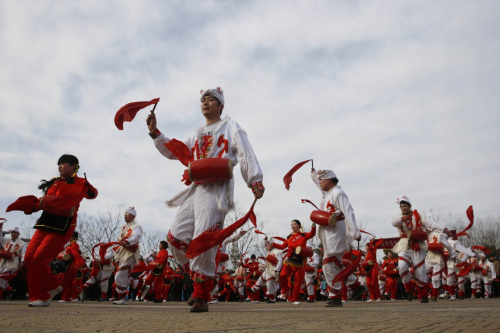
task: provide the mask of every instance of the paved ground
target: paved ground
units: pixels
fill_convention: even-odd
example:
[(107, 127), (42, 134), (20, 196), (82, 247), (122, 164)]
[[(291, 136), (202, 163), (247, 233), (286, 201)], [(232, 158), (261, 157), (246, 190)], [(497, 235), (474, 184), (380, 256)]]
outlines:
[(417, 301), (408, 302), (404, 300), (375, 302), (370, 303), (358, 301), (346, 304), (341, 308), (326, 308), (324, 302), (318, 302), (313, 304), (305, 303), (298, 305), (282, 302), (274, 304), (260, 303), (222, 303), (211, 305), (209, 313), (190, 313), (187, 304), (170, 302), (162, 304), (131, 302), (124, 306), (118, 306), (111, 303), (85, 302), (62, 303), (54, 302), (47, 308), (28, 308), (28, 301), (0, 301), (0, 332), (121, 332), (208, 332), (261, 332), (378, 332), (500, 332), (500, 298), (496, 299), (473, 299), (452, 301), (440, 300), (436, 303), (422, 304)]

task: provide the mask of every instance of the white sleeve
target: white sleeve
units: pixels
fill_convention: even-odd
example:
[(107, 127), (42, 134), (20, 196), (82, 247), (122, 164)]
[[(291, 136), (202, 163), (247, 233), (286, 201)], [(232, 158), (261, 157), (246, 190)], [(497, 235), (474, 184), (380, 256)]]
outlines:
[(139, 226), (137, 226), (133, 231), (129, 238), (127, 238), (129, 245), (134, 245), (139, 243), (142, 236), (142, 228)]
[(231, 145), (231, 150), (235, 155), (240, 165), (240, 169), (242, 176), (248, 187), (252, 187), (254, 183), (263, 181), (263, 174), (260, 166), (256, 156), (246, 134), (242, 129), (237, 126), (236, 132), (233, 137)]
[(402, 216), (396, 216), (398, 217), (394, 217), (391, 223), (393, 226), (399, 229), (401, 227), (402, 223)]
[(25, 244), (20, 248), (19, 252), (20, 250), (20, 262), (24, 262), (25, 252), (26, 254), (27, 245)]
[(324, 191), (321, 189), (320, 182), (318, 178), (316, 170), (312, 170), (311, 173), (311, 177), (316, 186), (317, 186), (322, 193), (322, 195), (326, 195), (326, 191)]
[(351, 238), (355, 240), (360, 237), (360, 232), (357, 226), (354, 211), (347, 197), (344, 193), (339, 193), (336, 199), (337, 200), (337, 204), (340, 208), (345, 217), (346, 230), (346, 234)]
[(449, 253), (449, 257), (452, 258), (454, 258), (456, 255), (455, 251), (453, 247), (448, 241), (448, 237), (447, 235), (443, 233), (440, 238), (441, 242), (447, 249)]
[(278, 260), (278, 263), (275, 268), (275, 271), (280, 271), (282, 269), (283, 261), (283, 256), (281, 251), (277, 251), (275, 255)]
[[(169, 159), (173, 160), (177, 160), (177, 157), (164, 145), (167, 143), (172, 140), (161, 133), (157, 138), (154, 139), (154, 144), (155, 146), (161, 154)], [(194, 144), (190, 144), (190, 142), (194, 142), (195, 138), (193, 135), (191, 138), (184, 142), (188, 148), (190, 151), (193, 145)]]

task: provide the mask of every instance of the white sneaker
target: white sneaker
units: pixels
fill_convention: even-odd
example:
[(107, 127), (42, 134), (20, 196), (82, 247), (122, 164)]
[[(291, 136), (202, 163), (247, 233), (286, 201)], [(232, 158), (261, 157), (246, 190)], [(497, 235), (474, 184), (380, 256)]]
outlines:
[(167, 300), (163, 300), (163, 303), (167, 303)]
[(140, 300), (138, 295), (137, 297), (136, 295), (135, 301), (139, 301)]
[(367, 302), (372, 302), (372, 299), (371, 298), (366, 301)]
[(62, 286), (58, 286), (58, 287), (54, 289), (49, 291), (50, 296), (49, 301), (51, 300), (64, 289), (63, 288)]
[(30, 302), (28, 306), (31, 307), (49, 307), (50, 305), (50, 300), (43, 301), (41, 300), (35, 300), (37, 301)]
[(452, 295), (451, 294), (450, 301), (455, 301), (456, 299), (456, 295)]
[(147, 303), (149, 301), (146, 299), (144, 299), (143, 302)]
[(72, 302), (77, 302), (80, 300), (77, 298), (75, 298), (70, 301)]
[(210, 301), (209, 304), (218, 304), (219, 300), (218, 302), (218, 299), (214, 299)]
[(379, 302), (381, 301), (381, 300), (380, 298), (375, 301)]
[(283, 294), (281, 294), (277, 297), (283, 300), (286, 300), (287, 299), (287, 295)]
[(125, 298), (119, 300), (117, 300), (113, 302), (113, 304), (120, 305), (127, 305), (127, 302)]
[(302, 304), (298, 301), (293, 302), (294, 305), (297, 305)]
[(111, 301), (116, 301), (116, 298), (114, 297), (112, 297), (107, 300)]
[(348, 301), (347, 300), (343, 300), (340, 302), (344, 303), (348, 303)]
[(64, 300), (59, 300), (59, 303), (65, 303), (68, 301)]
[(257, 300), (253, 301), (251, 302), (253, 303), (259, 303), (259, 301)]

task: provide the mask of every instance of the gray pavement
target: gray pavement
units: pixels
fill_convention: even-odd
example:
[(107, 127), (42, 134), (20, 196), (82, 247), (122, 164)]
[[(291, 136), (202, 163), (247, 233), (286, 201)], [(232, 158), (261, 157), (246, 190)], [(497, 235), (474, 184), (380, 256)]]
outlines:
[(422, 304), (416, 300), (409, 302), (405, 300), (373, 302), (356, 301), (347, 303), (341, 308), (326, 308), (325, 302), (294, 304), (283, 302), (274, 304), (260, 303), (242, 303), (234, 302), (211, 305), (208, 313), (189, 313), (189, 307), (184, 303), (169, 302), (160, 304), (133, 302), (120, 306), (107, 302), (84, 302), (60, 303), (54, 300), (49, 308), (28, 308), (28, 301), (0, 301), (0, 332), (72, 332), (236, 332), (240, 333), (253, 332), (391, 332), (500, 332), (500, 298), (494, 299), (440, 300), (434, 303)]

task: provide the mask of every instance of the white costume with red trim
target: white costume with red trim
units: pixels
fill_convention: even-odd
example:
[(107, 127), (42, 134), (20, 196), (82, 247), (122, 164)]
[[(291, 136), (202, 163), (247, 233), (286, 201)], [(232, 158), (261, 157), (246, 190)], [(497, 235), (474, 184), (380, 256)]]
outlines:
[[(14, 241), (11, 239), (3, 239), (3, 249), (15, 255), (13, 259), (0, 259), (0, 291), (4, 292), (3, 291), (8, 285), (8, 281), (12, 279), (17, 271), (21, 262), (24, 262), (24, 257), (26, 250), (26, 243), (19, 237)], [(1, 223), (0, 225), (0, 235), (2, 232)]]
[[(319, 208), (324, 211), (332, 213), (337, 216), (337, 222), (334, 227), (328, 226), (319, 226), (318, 233), (318, 237), (324, 249), (324, 260), (322, 268), (327, 282), (330, 287), (330, 296), (336, 298), (340, 298), (342, 285), (339, 280), (332, 287), (331, 283), (341, 270), (343, 268), (341, 264), (344, 254), (350, 250), (349, 245), (350, 239), (354, 240), (360, 237), (360, 232), (355, 219), (354, 211), (345, 193), (338, 184), (328, 192), (321, 190), (320, 181), (325, 173), (319, 176), (314, 169), (311, 173), (312, 180), (318, 187), (322, 194), (322, 200)], [(354, 288), (359, 284), (357, 277), (351, 274), (346, 280), (347, 285)]]
[[(132, 269), (138, 261), (140, 256), (140, 251), (139, 247), (133, 252), (123, 246), (119, 246), (114, 253), (114, 258), (118, 263), (118, 269), (115, 275), (115, 280), (117, 288), (118, 298), (120, 299), (124, 297), (130, 281), (130, 273)], [(119, 242), (126, 242), (128, 246), (138, 245), (142, 236), (142, 230), (141, 226), (137, 224), (135, 220), (133, 220), (122, 227), (122, 230), (119, 237)]]
[[(233, 195), (234, 183), (234, 178), (229, 180), (199, 185), (192, 184), (171, 200), (167, 201), (167, 205), (172, 207), (180, 206), (167, 237), (168, 242), (172, 245), (170, 249), (175, 257), (177, 262), (184, 266), (189, 262), (191, 270), (202, 280), (215, 276), (215, 257), (218, 249), (215, 247), (191, 260), (185, 258), (185, 252), (191, 240), (207, 230), (220, 230), (223, 226), (225, 217), (228, 211), (234, 207)], [(239, 163), (242, 176), (248, 187), (262, 188), (263, 175), (257, 159), (249, 142), (245, 131), (234, 121), (227, 117), (213, 124), (200, 127), (185, 143), (196, 159), (209, 158), (226, 158), (231, 160), (233, 166)], [(165, 144), (171, 140), (161, 133), (154, 141), (156, 147), (165, 157), (175, 160), (176, 156), (167, 149)]]
[(314, 271), (309, 271), (306, 269), (305, 277), (304, 281), (307, 289), (307, 293), (311, 300), (315, 299), (315, 295), (314, 284), (317, 274), (317, 266), (319, 265), (320, 259), (319, 255), (315, 252), (313, 252), (313, 256), (308, 258), (307, 259), (307, 266), (310, 267), (314, 268)]
[(484, 285), (484, 298), (488, 298), (491, 297), (492, 287), (491, 289), (491, 284), (494, 279), (496, 279), (496, 272), (493, 265), (492, 261), (486, 260), (486, 256), (482, 256), (480, 261), (476, 264), (483, 269), (477, 272), (476, 275), (478, 279), (477, 285), (480, 286), (480, 281), (483, 281)]
[[(281, 250), (277, 248), (274, 248), (266, 253), (275, 257), (279, 262), (275, 265), (268, 261), (265, 263), (262, 274), (252, 288), (252, 292), (258, 292), (262, 287), (266, 286), (269, 301), (274, 302), (276, 293), (278, 289), (279, 283), (279, 277), (281, 269), (283, 265), (283, 254)], [(267, 248), (267, 241), (265, 241), (265, 245)]]

